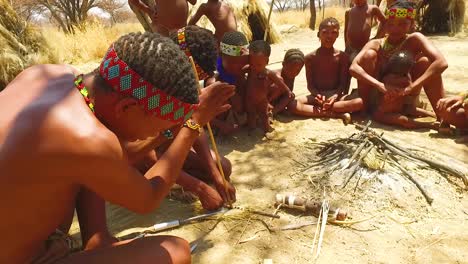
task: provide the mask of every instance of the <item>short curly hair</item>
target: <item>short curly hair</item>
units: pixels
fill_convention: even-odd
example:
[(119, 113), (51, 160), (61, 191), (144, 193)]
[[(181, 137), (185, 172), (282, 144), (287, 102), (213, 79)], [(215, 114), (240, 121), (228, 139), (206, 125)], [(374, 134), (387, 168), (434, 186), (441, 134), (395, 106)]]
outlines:
[(252, 53), (262, 53), (268, 57), (270, 56), (271, 52), (271, 47), (266, 41), (260, 40), (256, 40), (252, 42), (251, 42), (249, 46), (249, 51)]
[(409, 73), (413, 66), (415, 62), (414, 61), (414, 57), (412, 53), (408, 51), (399, 51), (391, 56), (385, 66), (385, 69), (383, 75), (389, 74), (406, 75)]
[(409, 9), (413, 9), (417, 8), (417, 4), (411, 1), (405, 0), (398, 0), (394, 2), (393, 2), (391, 6), (388, 8), (400, 8)]
[(291, 62), (295, 61), (300, 62), (304, 62), (305, 60), (305, 56), (303, 52), (301, 50), (297, 49), (290, 49), (285, 53), (284, 57), (283, 62)]
[(319, 31), (320, 31), (324, 28), (328, 26), (333, 26), (338, 28), (338, 30), (340, 29), (340, 25), (337, 19), (333, 17), (327, 17), (329, 18), (325, 18), (319, 25)]
[[(192, 55), (194, 60), (205, 72), (210, 74), (214, 72), (216, 68), (217, 55), (217, 47), (216, 40), (212, 32), (212, 31), (193, 25), (185, 27), (185, 36), (188, 49)], [(179, 45), (177, 32), (172, 32), (169, 37), (173, 40), (175, 44)]]
[(159, 89), (176, 98), (184, 102), (192, 104), (198, 103), (199, 101), (196, 79), (190, 63), (185, 54), (171, 40), (156, 33), (151, 33), (147, 32), (143, 33), (130, 33), (119, 38), (114, 44), (114, 48), (120, 59), (147, 81)]
[(249, 44), (247, 39), (243, 33), (238, 31), (229, 31), (231, 32), (226, 32), (223, 37), (221, 42), (227, 44), (235, 46), (244, 46)]

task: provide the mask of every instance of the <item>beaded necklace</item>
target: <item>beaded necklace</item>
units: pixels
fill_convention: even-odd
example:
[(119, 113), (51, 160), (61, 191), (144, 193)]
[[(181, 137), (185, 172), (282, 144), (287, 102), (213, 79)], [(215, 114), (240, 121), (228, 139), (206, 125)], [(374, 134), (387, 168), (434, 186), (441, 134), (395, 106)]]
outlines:
[(86, 103), (92, 112), (94, 113), (94, 106), (89, 97), (89, 93), (87, 88), (84, 86), (83, 79), (83, 74), (81, 74), (77, 76), (74, 81), (75, 86), (83, 97)]

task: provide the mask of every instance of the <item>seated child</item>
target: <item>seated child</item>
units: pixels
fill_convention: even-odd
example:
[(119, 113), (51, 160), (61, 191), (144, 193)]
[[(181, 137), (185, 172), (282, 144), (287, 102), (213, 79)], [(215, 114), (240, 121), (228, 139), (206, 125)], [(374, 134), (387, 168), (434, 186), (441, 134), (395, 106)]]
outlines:
[(416, 107), (412, 104), (407, 104), (404, 95), (404, 88), (408, 86), (411, 82), (410, 71), (414, 64), (414, 59), (411, 53), (407, 51), (400, 51), (389, 58), (382, 75), (385, 86), (393, 90), (391, 90), (379, 98), (377, 108), (372, 117), (377, 121), (391, 125), (395, 125), (410, 129), (415, 128), (436, 128), (433, 122), (430, 123), (413, 120), (407, 116), (420, 117), (435, 116), (435, 115), (425, 110)]
[(362, 107), (362, 100), (359, 98), (348, 98), (345, 96), (348, 92), (349, 84), (349, 62), (348, 57), (344, 52), (337, 50), (333, 46), (339, 34), (339, 22), (334, 18), (327, 18), (320, 23), (318, 34), (321, 44), (319, 48), (305, 57), (305, 62), (307, 83), (307, 87), (311, 94), (307, 96), (300, 97), (288, 105), (289, 111), (297, 115), (309, 117), (322, 117), (341, 118), (347, 125), (351, 120), (349, 112), (361, 111)]
[(245, 92), (245, 76), (243, 69), (248, 63), (248, 43), (247, 39), (243, 33), (236, 31), (226, 32), (220, 44), (220, 57), (218, 57), (217, 66), (217, 75), (207, 81), (208, 84), (216, 80), (217, 81), (225, 82), (236, 86), (236, 93), (229, 101), (232, 107), (229, 111), (220, 115), (210, 123), (216, 128), (217, 132), (223, 135), (228, 135), (236, 132), (242, 123), (241, 116), (244, 112), (243, 100)]
[(237, 23), (236, 18), (233, 11), (229, 5), (223, 1), (215, 0), (208, 0), (208, 2), (201, 4), (195, 14), (190, 20), (188, 24), (191, 25), (195, 25), (204, 14), (208, 18), (215, 28), (215, 36), (219, 44), (223, 37), (226, 32), (235, 31), (237, 30)]
[(249, 47), (249, 66), (245, 69), (248, 73), (245, 97), (244, 98), (244, 103), (247, 113), (248, 125), (250, 130), (254, 130), (257, 125), (257, 118), (260, 119), (264, 133), (271, 132), (272, 128), (271, 128), (268, 116), (268, 107), (269, 103), (268, 98), (269, 88), (271, 84), (276, 85), (282, 92), (291, 94), (289, 89), (280, 77), (278, 77), (276, 73), (266, 68), (268, 64), (271, 51), (271, 47), (266, 41), (260, 40), (256, 40), (251, 43)]
[(288, 91), (285, 91), (273, 83), (270, 87), (268, 98), (272, 108), (273, 116), (285, 110), (288, 104), (294, 100), (294, 96), (293, 92), (295, 79), (302, 69), (304, 65), (304, 54), (298, 49), (289, 49), (285, 54), (282, 65), (282, 69), (276, 70), (275, 73), (282, 79), (289, 89)]
[(187, 25), (188, 13), (188, 2), (195, 6), (197, 0), (155, 0), (155, 7), (153, 8), (146, 4), (140, 0), (129, 0), (129, 5), (135, 7), (150, 17), (152, 24), (152, 30), (164, 36), (168, 36), (170, 32), (175, 31)]

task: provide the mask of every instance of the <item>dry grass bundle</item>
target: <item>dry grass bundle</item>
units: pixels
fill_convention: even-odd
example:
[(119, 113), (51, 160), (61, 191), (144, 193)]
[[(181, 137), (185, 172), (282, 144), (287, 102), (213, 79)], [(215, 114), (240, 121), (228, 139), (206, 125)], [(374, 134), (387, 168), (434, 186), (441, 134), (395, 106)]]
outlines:
[(50, 51), (46, 42), (42, 35), (38, 33), (35, 29), (19, 17), (6, 0), (0, 0), (0, 91), (25, 68), (33, 64), (46, 63), (52, 63), (56, 62), (56, 56)]
[(444, 33), (451, 32), (453, 33), (461, 31), (462, 27), (465, 22), (466, 5), (465, 0), (426, 0), (421, 3), (418, 11), (419, 15), (419, 24), (423, 32), (428, 33)]
[(122, 35), (132, 32), (142, 31), (143, 29), (139, 23), (133, 23), (117, 24), (112, 27), (104, 27), (99, 23), (95, 23), (91, 24), (88, 24), (83, 31), (77, 31), (76, 34), (66, 34), (52, 27), (43, 28), (43, 33), (52, 49), (53, 52), (61, 63), (68, 63), (77, 64), (86, 63), (101, 60), (111, 43), (117, 40)]
[[(238, 24), (238, 30), (244, 33), (249, 40), (258, 40), (263, 38), (265, 31), (268, 25), (267, 21), (268, 19), (269, 5), (264, 0), (224, 0), (233, 8)], [(274, 14), (272, 14), (270, 25), (271, 27), (267, 39), (271, 43), (277, 43), (281, 41), (281, 36), (276, 29)], [(210, 22), (206, 18), (200, 19), (199, 25), (209, 29), (214, 30)], [(197, 5), (191, 8), (189, 16), (193, 15), (198, 8), (200, 4), (207, 1), (198, 1)]]

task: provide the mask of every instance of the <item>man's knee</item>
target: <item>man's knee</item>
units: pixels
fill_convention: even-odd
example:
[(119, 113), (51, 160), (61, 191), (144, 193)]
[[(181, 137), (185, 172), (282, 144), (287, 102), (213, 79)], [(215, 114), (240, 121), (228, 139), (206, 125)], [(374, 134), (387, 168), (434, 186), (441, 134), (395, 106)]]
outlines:
[(153, 242), (158, 243), (160, 243), (160, 239), (164, 239), (164, 240), (161, 244), (168, 252), (172, 261), (172, 263), (182, 264), (191, 263), (191, 256), (189, 243), (186, 240), (179, 237), (171, 236), (158, 236), (159, 240)]
[(221, 166), (222, 164), (224, 174), (227, 179), (229, 179), (232, 172), (232, 165), (228, 158), (222, 157), (221, 158)]

